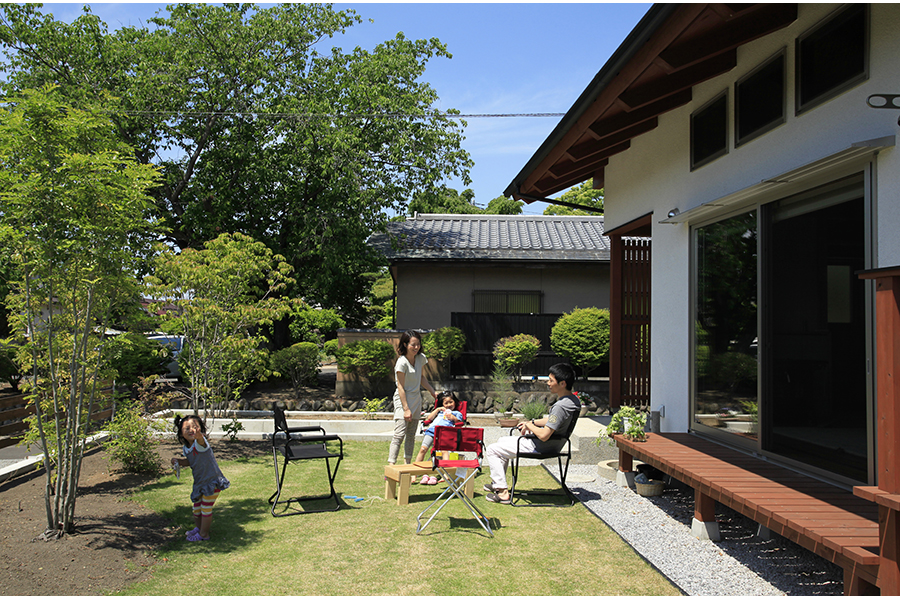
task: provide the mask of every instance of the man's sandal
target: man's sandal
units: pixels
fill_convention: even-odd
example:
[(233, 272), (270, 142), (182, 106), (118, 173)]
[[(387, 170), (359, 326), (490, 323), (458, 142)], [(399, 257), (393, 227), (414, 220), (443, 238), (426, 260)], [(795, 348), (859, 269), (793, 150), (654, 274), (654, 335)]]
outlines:
[(490, 493), (485, 496), (486, 500), (493, 503), (504, 504), (508, 505), (511, 504), (511, 497), (506, 499), (502, 499), (498, 494)]

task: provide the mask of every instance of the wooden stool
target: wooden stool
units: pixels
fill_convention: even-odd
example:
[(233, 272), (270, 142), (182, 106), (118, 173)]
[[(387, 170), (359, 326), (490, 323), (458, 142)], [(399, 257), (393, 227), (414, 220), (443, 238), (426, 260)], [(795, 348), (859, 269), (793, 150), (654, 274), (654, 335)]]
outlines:
[[(407, 505), (409, 501), (409, 496), (411, 476), (428, 475), (435, 475), (431, 461), (423, 461), (410, 464), (398, 465), (385, 465), (384, 469), (385, 485), (385, 498), (389, 500), (396, 499), (398, 505)], [(474, 494), (474, 477), (467, 482), (464, 492), (471, 499)], [(399, 481), (399, 495), (397, 491), (397, 485)]]

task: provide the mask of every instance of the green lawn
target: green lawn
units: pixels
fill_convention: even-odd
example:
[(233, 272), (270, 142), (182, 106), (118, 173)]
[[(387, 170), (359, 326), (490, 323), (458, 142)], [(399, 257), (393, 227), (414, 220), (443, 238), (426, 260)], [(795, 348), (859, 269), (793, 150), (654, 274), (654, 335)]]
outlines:
[[(416, 535), (416, 517), (439, 492), (442, 486), (414, 486), (407, 507), (384, 500), (383, 467), (388, 443), (347, 441), (335, 486), (340, 494), (366, 497), (362, 502), (347, 500), (340, 511), (273, 518), (266, 500), (275, 488), (271, 459), (254, 458), (220, 462), (220, 466), (233, 485), (221, 494), (215, 507), (211, 541), (202, 543), (186, 543), (183, 532), (193, 526), (189, 503), (191, 471), (183, 471), (180, 482), (171, 474), (137, 491), (132, 498), (182, 526), (160, 555), (150, 579), (123, 592), (130, 595), (455, 595), (479, 596), (522, 595), (584, 596), (591, 595), (678, 595), (678, 590), (631, 549), (622, 539), (581, 505), (558, 507), (514, 507), (491, 504), (484, 499), (481, 487), (488, 479), (486, 469), (476, 480), (476, 503), (490, 519), (496, 536), (490, 539), (458, 499), (452, 500), (422, 534)], [(289, 464), (285, 491), (294, 495), (328, 490), (322, 460)], [(532, 467), (522, 473), (520, 487), (548, 488), (556, 484), (541, 467)]]

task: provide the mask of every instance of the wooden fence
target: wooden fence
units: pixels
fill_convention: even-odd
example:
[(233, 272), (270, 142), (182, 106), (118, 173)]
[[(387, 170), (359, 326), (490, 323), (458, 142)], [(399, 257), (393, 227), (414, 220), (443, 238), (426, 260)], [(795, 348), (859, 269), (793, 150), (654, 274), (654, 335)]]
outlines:
[[(16, 395), (0, 395), (0, 448), (11, 446), (20, 442), (29, 427), (23, 419), (34, 414), (34, 404), (28, 405), (24, 394)], [(92, 421), (102, 421), (110, 418), (114, 415), (115, 404), (113, 398), (111, 384), (106, 384), (100, 391), (100, 397), (95, 403), (94, 410), (91, 415)]]

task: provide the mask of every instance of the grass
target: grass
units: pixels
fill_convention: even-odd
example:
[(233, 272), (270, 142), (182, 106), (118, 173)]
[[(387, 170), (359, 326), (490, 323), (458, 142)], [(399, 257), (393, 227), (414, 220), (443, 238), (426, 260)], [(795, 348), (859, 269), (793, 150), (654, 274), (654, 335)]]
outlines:
[[(421, 535), (416, 534), (416, 517), (437, 495), (443, 486), (413, 486), (407, 507), (384, 500), (383, 465), (388, 449), (387, 442), (347, 442), (335, 486), (340, 495), (364, 496), (364, 501), (345, 500), (340, 511), (272, 518), (266, 500), (275, 487), (271, 458), (247, 458), (219, 463), (232, 484), (216, 503), (210, 543), (184, 542), (184, 532), (193, 526), (189, 502), (191, 479), (189, 473), (178, 482), (171, 474), (137, 491), (133, 498), (181, 526), (161, 552), (150, 579), (123, 591), (129, 595), (340, 595), (345, 596), (396, 595), (452, 595), (475, 596), (528, 595), (544, 596), (677, 595), (678, 590), (619, 537), (581, 505), (554, 507), (512, 507), (487, 503), (480, 490), (487, 478), (487, 468), (476, 480), (476, 504), (490, 519), (496, 538), (489, 537), (457, 498), (451, 501)], [(307, 495), (328, 490), (322, 460), (289, 464), (285, 493)], [(520, 471), (521, 488), (551, 488), (556, 482), (539, 466)]]

